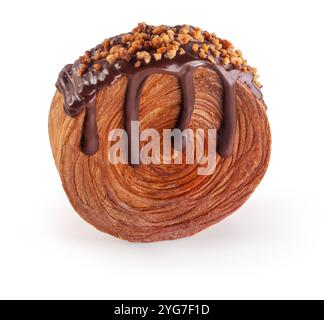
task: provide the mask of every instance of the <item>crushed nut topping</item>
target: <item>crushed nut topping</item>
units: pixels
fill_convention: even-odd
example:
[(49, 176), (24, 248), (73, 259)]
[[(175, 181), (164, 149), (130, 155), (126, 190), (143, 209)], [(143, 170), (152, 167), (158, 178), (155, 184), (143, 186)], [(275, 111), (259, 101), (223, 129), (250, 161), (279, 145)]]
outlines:
[(187, 52), (182, 48), (180, 48), (179, 53), (179, 55), (183, 55)]
[(76, 74), (80, 77), (90, 68), (98, 72), (102, 70), (104, 61), (109, 64), (113, 64), (119, 60), (131, 63), (137, 68), (150, 63), (164, 59), (173, 59), (178, 55), (180, 56), (185, 54), (194, 55), (198, 58), (221, 64), (227, 68), (234, 68), (246, 72), (251, 72), (254, 76), (254, 81), (257, 86), (261, 86), (258, 81), (257, 70), (247, 65), (247, 61), (244, 59), (240, 50), (236, 50), (231, 42), (217, 37), (215, 33), (211, 33), (188, 25), (182, 26), (171, 27), (163, 25), (157, 27), (148, 25), (144, 23), (139, 23), (137, 27), (131, 32), (109, 39), (104, 40), (101, 45), (90, 51), (86, 51), (84, 55), (79, 58), (79, 66)]
[(150, 63), (151, 59), (151, 55), (146, 51), (140, 51), (135, 55), (137, 55), (137, 59), (140, 60), (144, 60), (146, 64)]
[(160, 61), (162, 58), (162, 54), (160, 53), (154, 53), (153, 55), (156, 61)]
[(96, 71), (100, 71), (102, 69), (102, 65), (98, 63), (97, 63), (93, 65), (93, 67)]

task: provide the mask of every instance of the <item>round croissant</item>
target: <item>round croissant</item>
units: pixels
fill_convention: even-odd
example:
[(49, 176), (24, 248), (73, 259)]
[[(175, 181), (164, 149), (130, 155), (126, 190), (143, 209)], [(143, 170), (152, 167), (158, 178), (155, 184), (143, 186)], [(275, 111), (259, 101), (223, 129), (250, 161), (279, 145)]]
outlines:
[[(236, 210), (245, 202), (259, 184), (267, 169), (270, 157), (271, 137), (264, 103), (260, 92), (255, 69), (248, 66), (240, 51), (235, 49), (231, 43), (212, 34), (190, 26), (150, 26), (142, 23), (130, 33), (105, 40), (102, 44), (87, 52), (73, 64), (65, 66), (59, 75), (56, 92), (50, 109), (49, 122), (49, 135), (55, 161), (65, 190), (72, 205), (82, 218), (100, 230), (120, 238), (136, 242), (148, 242), (175, 239), (193, 235), (223, 219)], [(218, 139), (213, 158), (216, 162), (216, 171), (208, 175), (199, 175), (200, 163), (188, 164), (143, 164), (114, 164), (109, 161), (109, 151), (114, 143), (107, 138), (114, 129), (125, 129), (129, 138), (130, 153), (134, 148), (130, 127), (133, 120), (138, 120), (140, 130), (155, 129), (160, 133), (165, 129), (216, 130)], [(205, 136), (203, 143), (207, 146), (208, 142)]]
[[(254, 96), (246, 85), (237, 84), (237, 127), (232, 157), (227, 159), (217, 156), (216, 174), (209, 176), (197, 175), (197, 165), (140, 165), (136, 167), (121, 164), (117, 165), (110, 164), (108, 160), (108, 149), (111, 145), (107, 138), (111, 129), (124, 127), (124, 103), (127, 79), (124, 77), (114, 84), (101, 90), (97, 97), (97, 119), (100, 148), (96, 154), (90, 157), (81, 152), (79, 146), (84, 113), (75, 118), (68, 117), (63, 110), (63, 101), (60, 93), (56, 92), (51, 107), (49, 121), (50, 140), (56, 164), (62, 180), (64, 188), (75, 210), (87, 221), (102, 231), (130, 241), (146, 242), (173, 239), (190, 236), (216, 223), (235, 211), (245, 202), (258, 185), (265, 173), (269, 162), (271, 138), (264, 104)], [(175, 128), (181, 107), (181, 93), (177, 79), (169, 75), (152, 75), (147, 81), (143, 91), (140, 107), (140, 129), (153, 128), (158, 129)], [(198, 68), (194, 75), (195, 104), (189, 128), (215, 128), (220, 128), (222, 121), (222, 106), (223, 86), (220, 78), (216, 73), (204, 68)]]

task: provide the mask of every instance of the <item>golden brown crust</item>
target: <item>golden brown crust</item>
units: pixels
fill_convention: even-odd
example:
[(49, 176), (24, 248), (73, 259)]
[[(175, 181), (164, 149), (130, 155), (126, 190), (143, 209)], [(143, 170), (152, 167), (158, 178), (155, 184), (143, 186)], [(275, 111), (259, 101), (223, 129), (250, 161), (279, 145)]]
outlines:
[[(100, 91), (97, 96), (97, 117), (100, 145), (99, 152), (91, 157), (84, 155), (79, 149), (84, 113), (72, 119), (64, 113), (62, 96), (56, 91), (51, 107), (49, 119), (49, 133), (54, 157), (65, 190), (75, 210), (87, 221), (100, 230), (126, 240), (140, 242), (146, 242), (175, 239), (192, 235), (214, 224), (235, 211), (245, 202), (258, 185), (265, 173), (269, 162), (271, 142), (270, 130), (263, 102), (256, 99), (246, 86), (238, 83), (237, 94), (238, 123), (233, 156), (225, 160), (218, 156), (216, 173), (211, 176), (197, 176), (197, 165), (141, 165), (135, 169), (127, 165), (113, 165), (108, 162), (108, 133), (111, 129), (124, 127), (124, 103), (127, 80), (125, 76), (115, 84)], [(180, 112), (181, 98), (180, 89), (176, 78), (168, 75), (153, 75), (147, 82), (143, 91), (140, 111), (141, 129), (150, 128), (162, 129), (175, 127)], [(196, 71), (195, 82), (196, 101), (190, 128), (215, 128), (215, 123), (220, 127), (222, 119), (222, 98), (223, 92), (221, 80), (214, 72), (201, 68)]]

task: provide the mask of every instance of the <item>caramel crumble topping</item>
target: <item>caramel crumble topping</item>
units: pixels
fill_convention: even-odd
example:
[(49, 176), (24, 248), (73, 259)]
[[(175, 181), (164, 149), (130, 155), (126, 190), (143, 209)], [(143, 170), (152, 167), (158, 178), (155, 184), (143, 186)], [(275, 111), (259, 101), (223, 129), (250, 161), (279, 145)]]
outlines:
[(215, 33), (210, 33), (188, 25), (182, 26), (171, 27), (163, 25), (156, 27), (148, 25), (144, 23), (139, 23), (137, 27), (130, 32), (119, 36), (104, 40), (98, 47), (91, 51), (86, 51), (84, 55), (79, 58), (80, 63), (76, 74), (80, 77), (90, 68), (99, 71), (102, 69), (102, 61), (106, 60), (109, 64), (113, 64), (119, 60), (128, 62), (133, 64), (135, 68), (139, 68), (143, 65), (151, 63), (153, 61), (159, 61), (163, 59), (172, 59), (179, 55), (183, 55), (187, 53), (193, 54), (201, 59), (210, 61), (212, 63), (218, 63), (222, 65), (226, 68), (232, 68), (253, 74), (255, 83), (259, 88), (261, 85), (258, 81), (257, 70), (249, 66), (243, 57), (241, 51), (235, 49), (231, 42), (217, 37)]

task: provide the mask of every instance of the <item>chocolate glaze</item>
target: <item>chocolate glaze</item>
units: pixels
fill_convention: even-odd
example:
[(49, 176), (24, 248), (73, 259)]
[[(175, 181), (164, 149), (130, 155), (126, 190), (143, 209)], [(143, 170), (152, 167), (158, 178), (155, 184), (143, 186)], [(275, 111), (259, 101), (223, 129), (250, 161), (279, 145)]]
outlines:
[(99, 141), (97, 132), (96, 111), (96, 95), (94, 95), (88, 102), (85, 107), (85, 118), (84, 120), (81, 141), (81, 148), (82, 152), (88, 155), (93, 155), (98, 151), (99, 145)]
[(254, 83), (254, 77), (252, 73), (239, 71), (229, 64), (226, 68), (218, 61), (214, 63), (201, 59), (188, 47), (185, 54), (171, 59), (163, 59), (159, 61), (153, 61), (139, 68), (135, 68), (132, 62), (119, 61), (110, 65), (104, 58), (100, 63), (103, 67), (99, 72), (90, 67), (81, 78), (76, 74), (81, 61), (77, 60), (73, 65), (66, 65), (59, 75), (56, 85), (63, 96), (65, 112), (72, 117), (76, 116), (85, 110), (85, 115), (81, 143), (81, 149), (83, 153), (90, 156), (96, 153), (99, 147), (96, 120), (96, 93), (105, 86), (110, 85), (123, 76), (128, 77), (127, 91), (125, 105), (125, 126), (129, 139), (129, 151), (130, 159), (132, 154), (131, 137), (131, 121), (139, 120), (139, 111), (141, 94), (146, 80), (151, 74), (169, 74), (178, 77), (182, 92), (182, 109), (178, 123), (178, 128), (182, 130), (188, 128), (193, 111), (195, 98), (193, 80), (194, 70), (200, 67), (205, 67), (214, 71), (221, 77), (224, 88), (223, 121), (218, 137), (218, 144), (217, 151), (224, 158), (232, 156), (236, 127), (236, 81), (247, 84), (258, 99), (262, 99), (261, 91)]

